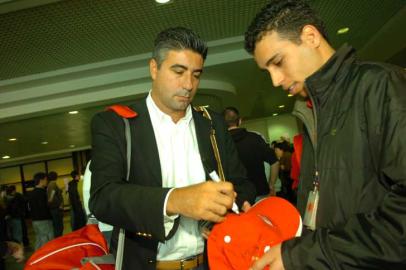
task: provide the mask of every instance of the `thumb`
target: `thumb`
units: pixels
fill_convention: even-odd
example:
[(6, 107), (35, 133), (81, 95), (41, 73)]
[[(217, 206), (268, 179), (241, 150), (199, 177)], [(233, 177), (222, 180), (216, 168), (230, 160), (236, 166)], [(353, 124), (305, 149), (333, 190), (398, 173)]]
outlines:
[(249, 211), (250, 207), (251, 209), (251, 205), (248, 201), (244, 201), (243, 205), (242, 205), (241, 209), (245, 212)]

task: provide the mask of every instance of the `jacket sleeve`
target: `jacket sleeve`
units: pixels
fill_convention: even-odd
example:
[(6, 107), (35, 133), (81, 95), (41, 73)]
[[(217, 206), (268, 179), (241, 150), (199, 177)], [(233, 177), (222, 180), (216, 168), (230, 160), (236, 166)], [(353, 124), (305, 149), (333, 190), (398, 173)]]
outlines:
[(370, 88), (365, 98), (364, 111), (367, 123), (367, 142), (372, 154), (373, 166), (382, 185), (386, 190), (386, 194), (381, 204), (371, 212), (353, 215), (342, 228), (337, 228), (333, 230), (323, 229), (318, 229), (303, 236), (283, 243), (282, 248), (283, 261), (286, 269), (404, 269), (406, 264), (406, 143), (406, 78), (404, 70), (376, 74), (378, 79)]
[(269, 165), (273, 165), (274, 163), (278, 162), (278, 160), (276, 156), (274, 151), (266, 141), (264, 137), (261, 135), (257, 134), (258, 138), (258, 143), (262, 152), (262, 156), (263, 160), (267, 162)]
[(164, 200), (169, 189), (160, 187), (137, 185), (136, 179), (129, 179), (129, 182), (126, 181), (126, 154), (124, 128), (123, 121), (116, 115), (112, 112), (104, 112), (96, 115), (92, 120), (92, 124), (91, 128), (92, 138), (91, 185), (89, 207), (92, 213), (101, 221), (133, 232), (137, 232), (159, 241), (165, 241), (165, 236), (163, 210)]

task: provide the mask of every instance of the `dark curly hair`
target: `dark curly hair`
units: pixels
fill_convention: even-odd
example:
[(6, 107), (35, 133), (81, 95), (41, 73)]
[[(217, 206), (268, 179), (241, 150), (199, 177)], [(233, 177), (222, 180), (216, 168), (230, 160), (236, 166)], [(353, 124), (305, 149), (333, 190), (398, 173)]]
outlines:
[(174, 28), (169, 28), (162, 31), (158, 34), (154, 42), (154, 48), (152, 57), (157, 63), (159, 68), (164, 60), (168, 51), (173, 50), (184, 50), (188, 49), (193, 51), (201, 55), (204, 61), (206, 59), (208, 48), (205, 42), (200, 38), (198, 34), (191, 30), (183, 27), (172, 27)]
[(276, 31), (281, 37), (286, 38), (297, 44), (301, 43), (300, 37), (302, 30), (305, 25), (313, 25), (328, 42), (327, 35), (323, 21), (319, 18), (311, 7), (305, 2), (301, 0), (271, 0), (256, 16), (248, 28), (245, 34), (245, 48), (248, 53), (253, 54), (257, 43), (263, 38), (265, 34), (272, 31)]

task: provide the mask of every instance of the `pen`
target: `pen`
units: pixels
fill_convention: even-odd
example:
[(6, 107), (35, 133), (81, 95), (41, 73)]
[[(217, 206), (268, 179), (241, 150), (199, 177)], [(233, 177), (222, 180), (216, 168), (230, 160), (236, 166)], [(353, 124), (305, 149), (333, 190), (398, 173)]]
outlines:
[[(214, 169), (209, 175), (213, 181), (218, 182), (222, 181), (221, 180), (218, 175), (216, 171)], [(234, 202), (233, 201), (232, 210), (232, 211), (236, 213), (237, 214), (239, 214), (239, 212), (237, 204)]]

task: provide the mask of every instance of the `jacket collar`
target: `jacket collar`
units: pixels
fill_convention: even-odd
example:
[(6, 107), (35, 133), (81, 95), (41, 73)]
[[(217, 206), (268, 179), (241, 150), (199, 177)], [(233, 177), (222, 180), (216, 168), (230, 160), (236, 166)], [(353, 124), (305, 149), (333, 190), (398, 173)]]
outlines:
[(316, 132), (317, 124), (317, 119), (315, 116), (315, 106), (320, 108), (328, 99), (332, 95), (335, 88), (334, 86), (342, 77), (347, 75), (350, 70), (349, 65), (355, 61), (355, 50), (350, 46), (344, 43), (336, 52), (321, 68), (305, 80), (305, 84), (312, 101), (312, 106), (309, 107), (308, 100), (300, 98), (300, 97), (296, 100), (292, 114), (299, 118), (305, 125), (314, 148), (317, 148)]
[(317, 103), (312, 105), (319, 105), (327, 100), (328, 96), (332, 94), (328, 90), (343, 76), (345, 76), (349, 71), (348, 67), (351, 63), (355, 61), (355, 50), (350, 46), (344, 43), (333, 55), (321, 68), (305, 80), (306, 87), (313, 99)]
[(194, 120), (197, 140), (198, 144), (199, 151), (201, 158), (206, 174), (206, 178), (209, 177), (209, 173), (213, 171), (213, 170), (217, 170), (217, 165), (211, 143), (210, 138), (210, 133), (212, 122), (208, 119), (203, 116), (201, 112), (197, 112), (197, 111), (193, 109), (192, 114)]

